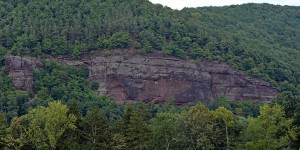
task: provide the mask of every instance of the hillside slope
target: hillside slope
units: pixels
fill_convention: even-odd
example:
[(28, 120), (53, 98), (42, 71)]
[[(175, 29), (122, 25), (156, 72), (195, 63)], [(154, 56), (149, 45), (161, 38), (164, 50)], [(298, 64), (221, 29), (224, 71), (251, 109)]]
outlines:
[[(104, 149), (141, 149), (145, 150), (166, 149), (178, 150), (191, 149), (299, 149), (300, 139), (299, 131), (300, 121), (300, 49), (299, 45), (300, 15), (300, 7), (278, 6), (263, 4), (250, 4), (222, 7), (207, 7), (177, 11), (160, 5), (155, 5), (146, 0), (0, 0), (0, 149)], [(120, 102), (134, 100), (138, 102), (120, 105), (109, 96)], [(275, 99), (270, 105), (259, 100), (267, 101)], [(207, 107), (198, 101), (210, 103)], [(277, 90), (292, 92), (277, 93)], [(172, 100), (166, 102), (166, 97)], [(175, 105), (189, 103), (183, 106)]]
[(247, 4), (238, 6), (218, 7), (207, 7), (192, 9), (184, 9), (179, 11), (153, 4), (148, 1), (140, 0), (105, 0), (101, 1), (95, 0), (85, 1), (71, 0), (67, 1), (61, 0), (56, 1), (46, 0), (29, 0), (25, 1), (21, 0), (10, 1), (5, 0), (0, 2), (1, 19), (0, 24), (0, 56), (8, 54), (21, 55), (28, 54), (40, 57), (44, 54), (59, 55), (70, 55), (76, 58), (80, 58), (82, 54), (90, 51), (120, 48), (120, 49), (133, 48), (139, 49), (141, 53), (149, 53), (157, 51), (161, 51), (167, 55), (171, 55), (181, 58), (188, 58), (226, 61), (235, 68), (247, 72), (250, 76), (263, 78), (284, 91), (289, 90), (295, 94), (299, 94), (300, 72), (300, 46), (299, 42), (300, 36), (300, 7), (278, 6), (266, 4)]

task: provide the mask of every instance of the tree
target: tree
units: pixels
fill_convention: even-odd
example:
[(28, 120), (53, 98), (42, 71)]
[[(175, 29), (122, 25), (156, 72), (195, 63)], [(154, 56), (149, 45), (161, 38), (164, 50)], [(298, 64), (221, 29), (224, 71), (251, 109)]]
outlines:
[(4, 136), (5, 138), (6, 132), (5, 131), (7, 127), (7, 120), (5, 114), (2, 112), (0, 112), (0, 148), (3, 148), (3, 141), (2, 143)]
[(209, 105), (209, 107), (211, 110), (215, 110), (220, 107), (222, 106), (223, 107), (230, 110), (232, 109), (230, 103), (226, 97), (220, 96), (222, 97), (219, 97)]
[(4, 47), (0, 45), (0, 62), (1, 62), (7, 52), (6, 48), (4, 48)]
[(162, 48), (162, 52), (167, 55), (170, 55), (178, 57), (183, 59), (184, 57), (185, 59), (185, 51), (182, 49), (178, 48), (178, 46), (174, 43), (176, 42), (171, 42), (167, 44)]
[(9, 122), (14, 116), (15, 118), (18, 114), (18, 110), (19, 110), (17, 102), (16, 93), (17, 92), (11, 91), (6, 91), (8, 92), (4, 92), (3, 95), (1, 102), (0, 100), (0, 105), (1, 107), (0, 108), (3, 113), (4, 111)]
[(48, 104), (50, 105), (46, 108), (45, 113), (45, 131), (46, 131), (50, 146), (53, 149), (55, 149), (57, 144), (57, 140), (61, 137), (66, 130), (67, 129), (75, 129), (76, 127), (74, 124), (76, 120), (76, 117), (72, 114), (67, 115), (69, 110), (66, 105), (61, 104), (61, 102), (59, 101), (57, 102), (52, 102)]
[(152, 144), (154, 149), (166, 149), (166, 150), (175, 148), (176, 140), (178, 132), (177, 117), (177, 115), (176, 114), (168, 113), (158, 113), (156, 117), (155, 117), (150, 121), (151, 123), (150, 128), (151, 126), (152, 132)]
[(81, 54), (81, 49), (83, 49), (80, 42), (76, 40), (74, 44), (72, 46), (72, 57), (76, 59), (80, 58)]
[(87, 143), (87, 148), (89, 148), (93, 150), (98, 149), (107, 149), (108, 147), (109, 136), (108, 129), (108, 123), (102, 111), (98, 109), (94, 109), (89, 111), (88, 111), (86, 116), (85, 119), (85, 127)]
[(143, 104), (139, 104), (134, 110), (130, 107), (126, 108), (123, 120), (124, 129), (123, 129), (127, 145), (129, 149), (139, 150), (146, 149), (148, 146), (149, 138), (150, 134), (150, 130), (148, 126), (148, 122), (150, 115), (148, 111)]
[(140, 53), (141, 52), (144, 54), (151, 52), (152, 48), (153, 49), (149, 41), (147, 41), (147, 40), (143, 42), (143, 47), (144, 48), (140, 49)]
[[(111, 137), (110, 144), (111, 149), (118, 150), (124, 150), (128, 149), (127, 146), (125, 134), (126, 134), (126, 127), (127, 129), (125, 122), (129, 123), (124, 119), (125, 116), (122, 117), (124, 118), (119, 118), (119, 119), (114, 121), (113, 125), (110, 127), (110, 131), (112, 135)], [(127, 107), (126, 112), (128, 109)]]
[(59, 101), (55, 102), (50, 102), (48, 107), (43, 107), (41, 106), (36, 108), (29, 111), (27, 115), (23, 116), (29, 123), (27, 128), (26, 129), (26, 133), (29, 139), (35, 147), (37, 149), (43, 149), (48, 148), (55, 149), (57, 145), (57, 141), (63, 134), (67, 129), (75, 129), (76, 127), (74, 124), (76, 120), (76, 117), (72, 114), (67, 115), (68, 111), (68, 109), (66, 105), (64, 105)]
[(113, 133), (112, 136), (110, 143), (110, 148), (113, 150), (126, 150), (126, 146), (127, 147), (124, 135), (119, 133)]
[(270, 106), (268, 104), (264, 104), (260, 109), (260, 115), (256, 118), (248, 118), (248, 122), (247, 135), (250, 140), (250, 141), (245, 144), (247, 145), (245, 145), (247, 149), (266, 150), (280, 149), (289, 148), (289, 144), (296, 139), (297, 134), (295, 130), (297, 129), (293, 126), (293, 120), (291, 119), (285, 118), (285, 114), (282, 107), (278, 105)]
[[(192, 58), (216, 59), (225, 61), (239, 69), (249, 73), (254, 76), (258, 76), (270, 81), (279, 81), (282, 90), (292, 90), (294, 94), (298, 93), (300, 81), (300, 66), (298, 62), (300, 45), (298, 41), (299, 37), (299, 25), (297, 21), (299, 10), (292, 7), (271, 6), (264, 4), (251, 4), (233, 7), (198, 9), (186, 9), (179, 11), (164, 8), (162, 5), (154, 5), (147, 1), (138, 2), (134, 0), (130, 3), (119, 1), (90, 0), (86, 2), (80, 1), (49, 1), (43, 0), (38, 2), (2, 1), (0, 11), (1, 17), (0, 24), (6, 26), (0, 29), (0, 47), (4, 48), (6, 53), (18, 55), (27, 52), (34, 52), (36, 56), (42, 54), (63, 55), (71, 55), (75, 58), (79, 57), (83, 49), (88, 50), (94, 50), (98, 37), (101, 41), (98, 48), (128, 48), (131, 40), (133, 44), (138, 40), (143, 48), (142, 52), (146, 52), (150, 49), (161, 50), (165, 43), (174, 43), (177, 48), (172, 55), (185, 59), (185, 53), (189, 51)], [(80, 48), (73, 48), (77, 40), (80, 42)], [(274, 9), (280, 10), (276, 16), (272, 14)], [(282, 26), (289, 23), (289, 26)], [(256, 13), (252, 13), (254, 9)]]
[(195, 46), (192, 47), (190, 54), (193, 59), (201, 58), (205, 58), (207, 59), (208, 57), (212, 57), (209, 55), (211, 55), (210, 51), (209, 51), (206, 49), (204, 49), (200, 47), (197, 45), (198, 46), (193, 47)]
[(11, 123), (9, 127), (6, 131), (7, 133), (5, 137), (1, 138), (2, 139), (4, 144), (5, 144), (4, 149), (7, 150), (19, 150), (26, 147), (26, 148), (30, 149), (31, 147), (32, 146), (28, 145), (28, 141), (26, 138), (24, 128), (24, 123), (25, 125), (23, 118), (18, 117), (14, 117), (11, 121)]
[(226, 146), (228, 150), (229, 142), (229, 138), (228, 127), (232, 127), (234, 124), (234, 114), (230, 111), (222, 106), (220, 107), (213, 112), (215, 118), (218, 119), (222, 119), (220, 120), (224, 121), (225, 125), (226, 137)]
[(214, 134), (213, 127), (214, 129), (213, 119), (213, 115), (209, 110), (207, 107), (202, 104), (198, 104), (198, 105), (191, 107), (190, 110), (181, 114), (178, 119), (179, 131), (179, 139), (178, 143), (180, 143), (181, 149), (215, 149), (214, 142)]
[(122, 32), (118, 32), (114, 34), (110, 37), (109, 42), (109, 48), (128, 48), (129, 45), (131, 41), (130, 36), (128, 33)]
[[(300, 106), (300, 98), (299, 96), (295, 96), (290, 92), (284, 92), (277, 96), (275, 103), (280, 105), (283, 106), (284, 110), (285, 113), (287, 118), (295, 119), (294, 120), (294, 125), (300, 127), (300, 112), (299, 114)], [(300, 148), (300, 128), (298, 128), (298, 140), (293, 143), (293, 147), (297, 149)]]
[(43, 46), (42, 51), (43, 52), (47, 54), (50, 54), (52, 50), (52, 43), (50, 39), (47, 39), (43, 40), (42, 46), (43, 44), (42, 48)]
[(292, 118), (296, 112), (296, 108), (297, 106), (300, 102), (300, 98), (296, 96), (295, 96), (290, 92), (285, 92), (281, 93), (278, 97), (277, 95), (276, 102), (276, 103), (282, 106), (283, 106), (283, 108), (287, 117)]
[(0, 112), (0, 129), (5, 129), (7, 126), (7, 120), (5, 114), (2, 112)]
[(73, 99), (68, 102), (68, 106), (69, 110), (67, 114), (68, 115), (72, 114), (76, 117), (76, 121), (75, 123), (76, 129), (67, 129), (58, 141), (58, 147), (61, 149), (66, 149), (78, 150), (82, 149), (82, 145), (87, 141), (84, 140), (83, 125), (83, 120), (80, 108), (79, 103), (77, 100)]
[(179, 42), (179, 47), (183, 49), (188, 49), (191, 44), (191, 40), (192, 41), (190, 37), (183, 37)]
[(234, 122), (234, 126), (232, 127), (230, 131), (231, 131), (230, 145), (229, 149), (244, 149), (244, 146), (247, 141), (246, 133), (245, 133), (248, 126), (247, 118), (238, 116), (235, 116)]

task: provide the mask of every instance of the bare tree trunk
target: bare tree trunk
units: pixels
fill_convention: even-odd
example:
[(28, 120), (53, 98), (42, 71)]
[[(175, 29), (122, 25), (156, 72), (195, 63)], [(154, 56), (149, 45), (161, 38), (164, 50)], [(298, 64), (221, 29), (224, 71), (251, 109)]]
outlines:
[(226, 149), (228, 149), (229, 143), (228, 130), (227, 124), (226, 126), (225, 124), (226, 130), (226, 141), (227, 145), (226, 143)]
[(167, 139), (167, 146), (166, 150), (169, 150), (170, 143)]

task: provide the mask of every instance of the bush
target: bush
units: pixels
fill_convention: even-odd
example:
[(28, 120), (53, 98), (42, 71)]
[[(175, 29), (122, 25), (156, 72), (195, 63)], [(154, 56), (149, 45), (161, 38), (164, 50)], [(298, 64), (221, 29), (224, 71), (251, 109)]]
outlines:
[(91, 85), (91, 90), (97, 90), (99, 87), (99, 83), (95, 82), (92, 82)]
[(130, 44), (131, 41), (130, 36), (128, 33), (122, 32), (118, 32), (114, 34), (110, 37), (109, 42), (109, 43), (108, 47), (111, 48), (128, 48)]

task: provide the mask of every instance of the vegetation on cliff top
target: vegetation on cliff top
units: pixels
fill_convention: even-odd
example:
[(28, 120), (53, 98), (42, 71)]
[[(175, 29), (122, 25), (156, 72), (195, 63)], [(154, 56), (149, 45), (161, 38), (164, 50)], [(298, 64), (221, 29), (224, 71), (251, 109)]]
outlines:
[(196, 59), (221, 60), (229, 63), (236, 68), (256, 77), (261, 77), (277, 86), (282, 91), (288, 90), (298, 95), (300, 87), (300, 42), (300, 11), (299, 7), (277, 6), (266, 4), (248, 4), (236, 6), (216, 7), (207, 7), (192, 9), (187, 8), (180, 11), (174, 10), (142, 0), (91, 0), (87, 1), (69, 0), (60, 0), (56, 1), (48, 0), (13, 0), (2, 0), (0, 4), (0, 56), (7, 52), (16, 55), (29, 54), (39, 56), (43, 54), (60, 55), (70, 54), (75, 58), (80, 58), (82, 53), (97, 50), (121, 48), (137, 48), (143, 53), (161, 51), (166, 54), (182, 58), (190, 57)]

